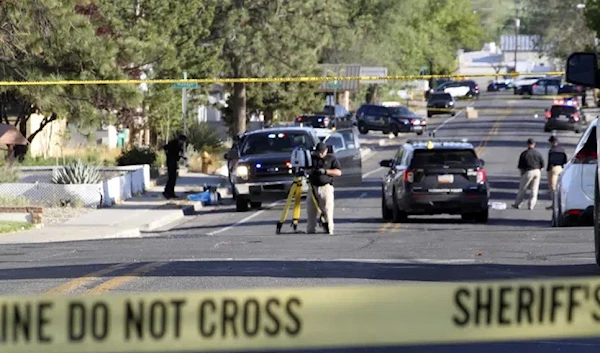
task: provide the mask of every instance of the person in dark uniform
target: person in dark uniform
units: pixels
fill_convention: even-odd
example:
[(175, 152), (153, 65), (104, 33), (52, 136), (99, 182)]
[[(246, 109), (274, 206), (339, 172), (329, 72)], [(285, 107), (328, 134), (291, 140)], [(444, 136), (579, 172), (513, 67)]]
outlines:
[[(333, 185), (334, 177), (339, 177), (342, 175), (341, 166), (336, 157), (328, 154), (327, 146), (324, 142), (319, 142), (315, 150), (316, 154), (313, 158), (313, 170), (309, 176), (309, 181), (320, 209), (324, 212), (327, 220), (329, 234), (333, 235), (334, 227), (333, 215), (334, 213), (334, 189)], [(311, 197), (307, 196), (307, 234), (314, 234), (317, 220), (317, 210)]]
[(178, 163), (181, 158), (185, 158), (183, 155), (184, 149), (184, 145), (187, 139), (186, 135), (179, 135), (177, 139), (173, 139), (164, 146), (164, 148), (166, 155), (166, 159), (168, 179), (164, 189), (163, 196), (168, 199), (176, 198), (175, 190), (176, 182), (178, 175)]
[(558, 177), (563, 170), (564, 165), (567, 163), (567, 156), (563, 147), (558, 145), (558, 140), (556, 136), (551, 136), (548, 141), (551, 143), (551, 147), (548, 153), (548, 161), (547, 172), (548, 184), (551, 195), (552, 205), (546, 208), (549, 210), (553, 208), (554, 202), (555, 193)]
[(544, 162), (543, 157), (540, 152), (535, 149), (536, 142), (530, 137), (527, 142), (528, 146), (528, 149), (522, 152), (519, 158), (518, 167), (521, 175), (519, 189), (515, 203), (510, 205), (517, 210), (524, 199), (527, 189), (531, 189), (531, 196), (528, 209), (533, 210), (537, 202), (538, 195), (541, 176), (541, 171), (544, 167)]

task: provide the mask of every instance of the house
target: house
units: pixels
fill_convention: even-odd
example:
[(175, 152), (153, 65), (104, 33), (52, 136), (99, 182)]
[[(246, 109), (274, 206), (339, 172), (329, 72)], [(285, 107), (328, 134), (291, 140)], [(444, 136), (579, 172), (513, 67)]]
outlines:
[[(540, 37), (535, 35), (502, 35), (500, 39), (500, 48), (502, 52), (502, 60), (509, 67), (514, 69), (516, 60), (516, 71), (521, 72), (550, 71), (554, 71), (555, 67), (555, 63), (553, 59), (548, 56), (548, 48), (542, 45)], [(539, 67), (544, 67), (544, 70), (540, 70)]]

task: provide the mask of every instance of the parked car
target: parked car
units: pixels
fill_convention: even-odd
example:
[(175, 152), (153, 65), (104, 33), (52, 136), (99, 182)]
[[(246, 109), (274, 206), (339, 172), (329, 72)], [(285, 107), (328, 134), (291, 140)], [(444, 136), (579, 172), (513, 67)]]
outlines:
[(563, 171), (559, 176), (555, 193), (555, 202), (553, 206), (552, 215), (552, 226), (557, 227), (589, 225), (593, 225), (594, 195), (594, 183), (597, 164), (597, 134), (596, 132), (597, 120), (593, 120), (579, 141), (573, 155), (564, 167)]
[(432, 117), (433, 115), (448, 114), (452, 116), (456, 116), (456, 102), (454, 98), (448, 93), (441, 92), (437, 92), (430, 96), (427, 102), (427, 117)]
[(427, 130), (427, 122), (426, 118), (419, 116), (409, 109), (403, 106), (386, 107), (381, 105), (369, 104), (364, 104), (357, 110), (358, 122), (358, 129), (361, 134), (366, 134), (370, 131), (380, 131), (386, 134), (393, 133), (396, 137), (401, 132), (414, 132), (418, 135), (422, 135)]
[(419, 139), (413, 141), (409, 141), (399, 148), (394, 159), (380, 161), (380, 166), (388, 168), (388, 173), (383, 177), (381, 203), (383, 219), (401, 222), (411, 215), (460, 214), (463, 220), (473, 220), (487, 224), (489, 215), (488, 206), (490, 191), (483, 160), (479, 159), (472, 144), (458, 139)]

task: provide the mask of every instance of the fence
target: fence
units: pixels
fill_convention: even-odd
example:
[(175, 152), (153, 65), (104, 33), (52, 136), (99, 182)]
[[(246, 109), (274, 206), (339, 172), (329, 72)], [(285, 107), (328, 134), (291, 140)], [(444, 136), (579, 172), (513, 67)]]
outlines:
[(99, 167), (98, 169), (104, 177), (102, 182), (91, 184), (53, 184), (50, 179), (53, 172), (62, 166), (40, 167), (18, 167), (17, 170), (25, 175), (16, 183), (0, 183), (0, 197), (6, 198), (8, 203), (12, 199), (24, 199), (30, 203), (46, 207), (69, 206), (100, 207), (109, 207), (117, 203), (131, 198), (140, 193), (144, 193), (148, 189), (150, 182), (150, 165), (135, 165), (134, 166), (112, 167)]

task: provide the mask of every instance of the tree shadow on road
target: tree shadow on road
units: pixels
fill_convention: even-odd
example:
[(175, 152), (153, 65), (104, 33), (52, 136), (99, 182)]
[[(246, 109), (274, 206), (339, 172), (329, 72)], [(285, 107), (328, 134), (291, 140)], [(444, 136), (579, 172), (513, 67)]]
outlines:
[[(338, 260), (233, 260), (171, 261), (147, 273), (141, 273), (139, 277), (259, 277), (282, 278), (311, 278), (363, 279), (368, 280), (445, 282), (545, 278), (550, 277), (578, 277), (597, 276), (600, 271), (594, 263), (571, 265), (529, 265), (495, 264), (433, 264), (415, 260), (399, 258), (397, 262), (384, 261), (379, 262), (354, 260)], [(117, 264), (99, 264), (54, 266), (3, 269), (0, 275), (0, 280), (68, 279), (81, 277)], [(105, 277), (119, 277), (128, 275), (132, 268), (137, 268), (147, 263), (137, 261), (121, 269), (102, 276)]]

